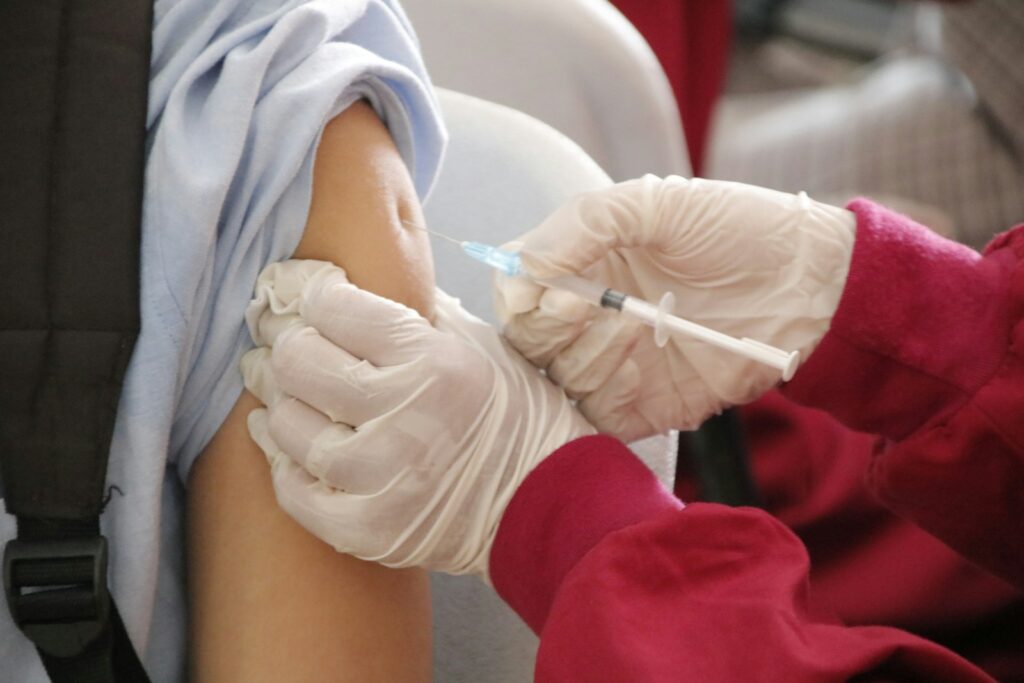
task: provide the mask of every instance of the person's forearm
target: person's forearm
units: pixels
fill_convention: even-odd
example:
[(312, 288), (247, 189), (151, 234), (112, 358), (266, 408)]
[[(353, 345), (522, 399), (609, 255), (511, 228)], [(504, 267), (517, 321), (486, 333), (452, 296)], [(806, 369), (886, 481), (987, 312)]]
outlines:
[(858, 233), (848, 283), (828, 334), (782, 393), (806, 405), (826, 409), (850, 427), (884, 436), (869, 471), (869, 484), (888, 507), (930, 531), (962, 554), (1024, 587), (1024, 495), (1024, 359), (1020, 358), (1024, 342), (1024, 225), (996, 238), (982, 255), (911, 224), (908, 219), (861, 200), (850, 205), (858, 215)]
[[(245, 418), (259, 403), (246, 392), (192, 470), (189, 488), (189, 550), (192, 681), (429, 681), (431, 648), (429, 588), (425, 573), (419, 570), (393, 570), (340, 554), (305, 531), (277, 506), (265, 457), (248, 435)], [(419, 219), (416, 195), (385, 128), (367, 105), (355, 104), (328, 125), (318, 148), (310, 213), (296, 257), (332, 261), (345, 268), (352, 282), (411, 306), (429, 317), (432, 309), (433, 271), (425, 234), (405, 228), (402, 219)]]

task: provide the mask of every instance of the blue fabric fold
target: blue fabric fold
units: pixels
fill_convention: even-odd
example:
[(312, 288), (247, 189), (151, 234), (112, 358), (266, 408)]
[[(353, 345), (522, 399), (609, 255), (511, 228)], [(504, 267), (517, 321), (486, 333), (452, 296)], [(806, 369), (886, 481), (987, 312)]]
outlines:
[(159, 321), (169, 338), (179, 339), (175, 415), (169, 453), (183, 477), (221, 422), (242, 387), (237, 373), (231, 371), (249, 342), (240, 318), (258, 272), (268, 263), (289, 257), (300, 239), (309, 203), (315, 150), (324, 124), (357, 99), (367, 99), (388, 127), (422, 197), (428, 193), (438, 169), (445, 137), (412, 29), (395, 3), (378, 0), (358, 2), (281, 0), (165, 0), (156, 4), (152, 88), (149, 107), (150, 143), (147, 170), (143, 256), (146, 303), (160, 308)]

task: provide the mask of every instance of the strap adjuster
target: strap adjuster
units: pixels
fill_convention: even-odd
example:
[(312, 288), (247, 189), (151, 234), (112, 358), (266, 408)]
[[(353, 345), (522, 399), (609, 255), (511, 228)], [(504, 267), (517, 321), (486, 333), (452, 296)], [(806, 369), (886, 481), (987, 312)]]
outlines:
[(104, 536), (64, 540), (12, 540), (7, 543), (4, 554), (3, 574), (4, 588), (12, 617), (19, 627), (41, 652), (54, 657), (71, 657), (80, 654), (109, 627), (110, 599), (106, 581), (107, 569), (107, 543)]

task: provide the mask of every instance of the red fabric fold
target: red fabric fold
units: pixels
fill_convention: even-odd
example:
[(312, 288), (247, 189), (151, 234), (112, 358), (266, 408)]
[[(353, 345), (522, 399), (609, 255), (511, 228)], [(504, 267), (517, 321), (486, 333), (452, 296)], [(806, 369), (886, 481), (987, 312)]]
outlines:
[(1007, 279), (1016, 262), (1012, 253), (1002, 250), (983, 259), (976, 251), (941, 237), (901, 215), (865, 200), (855, 200), (847, 206), (857, 215), (857, 235), (847, 283), (829, 331), (792, 380), (781, 391), (792, 400), (826, 410), (853, 429), (897, 439), (905, 437), (926, 420), (959, 407), (991, 377), (1006, 353), (1010, 322)]
[(631, 525), (661, 511), (682, 509), (683, 504), (662, 486), (650, 470), (616, 439), (599, 435), (581, 438), (567, 444), (540, 463), (518, 489), (503, 516), (490, 557), (490, 577), (497, 592), (536, 633), (543, 628), (555, 594), (565, 576), (592, 547), (612, 531)]
[(491, 556), (491, 577), (497, 591), (541, 637), (536, 670), (536, 681), (828, 681), (837, 680), (990, 681), (980, 670), (942, 647), (902, 631), (884, 627), (848, 627), (814, 612), (808, 597), (806, 552), (791, 531), (763, 511), (699, 503), (684, 509), (622, 444), (606, 437), (586, 437), (558, 450), (528, 476), (505, 513)]
[(851, 427), (889, 437), (877, 445), (868, 472), (868, 485), (886, 506), (936, 536), (958, 552), (1019, 587), (1024, 587), (1024, 316), (1024, 225), (1000, 236), (981, 254), (938, 236), (906, 218), (862, 199), (848, 206), (858, 215), (857, 237), (848, 281), (828, 334), (783, 393), (803, 404), (825, 409)]

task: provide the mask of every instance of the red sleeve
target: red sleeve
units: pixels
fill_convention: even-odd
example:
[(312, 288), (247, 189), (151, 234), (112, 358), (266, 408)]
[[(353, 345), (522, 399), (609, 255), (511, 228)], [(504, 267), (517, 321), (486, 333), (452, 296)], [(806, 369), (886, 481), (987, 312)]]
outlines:
[(852, 428), (882, 435), (868, 472), (869, 485), (884, 504), (946, 542), (958, 552), (1020, 586), (1024, 586), (1024, 286), (1024, 225), (1000, 236), (982, 254), (942, 238), (906, 218), (860, 199), (849, 206), (858, 216), (857, 238), (846, 288), (828, 334), (783, 393), (800, 403), (826, 409)]
[(807, 592), (807, 555), (797, 538), (764, 511), (698, 503), (684, 508), (621, 443), (603, 435), (574, 440), (546, 459), (527, 477), (506, 510), (491, 555), (491, 578), (497, 591), (541, 637), (536, 674), (537, 681), (737, 681), (882, 680), (961, 681), (989, 680), (979, 669), (939, 646), (899, 630), (883, 627), (848, 627), (810, 613)]

